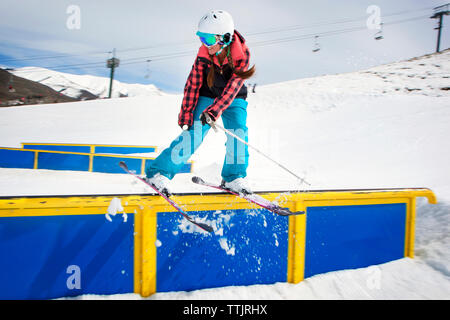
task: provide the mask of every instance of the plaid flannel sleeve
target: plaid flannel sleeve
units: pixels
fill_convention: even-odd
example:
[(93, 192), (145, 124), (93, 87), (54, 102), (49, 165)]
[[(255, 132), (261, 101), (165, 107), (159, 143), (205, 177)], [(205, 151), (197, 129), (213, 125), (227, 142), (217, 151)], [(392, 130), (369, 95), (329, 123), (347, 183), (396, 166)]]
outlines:
[[(236, 96), (242, 87), (244, 83), (243, 79), (234, 74), (233, 74), (222, 93), (222, 95), (216, 98), (211, 106), (206, 109), (206, 112), (216, 121), (225, 110), (229, 107)], [(240, 70), (247, 70), (249, 65), (250, 55), (248, 48), (245, 51), (245, 58), (235, 62), (235, 69)]]
[(181, 126), (185, 125), (192, 126), (193, 122), (193, 111), (197, 103), (199, 95), (199, 91), (202, 85), (203, 75), (204, 63), (197, 58), (192, 68), (187, 80), (184, 90), (184, 94), (181, 109), (178, 118), (178, 124)]

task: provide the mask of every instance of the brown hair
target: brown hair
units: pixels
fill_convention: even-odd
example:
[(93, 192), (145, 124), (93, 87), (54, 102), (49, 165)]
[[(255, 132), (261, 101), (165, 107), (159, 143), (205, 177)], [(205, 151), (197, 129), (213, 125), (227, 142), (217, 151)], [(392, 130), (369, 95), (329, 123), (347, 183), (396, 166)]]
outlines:
[[(231, 55), (231, 50), (229, 45), (227, 48), (227, 50), (228, 64), (234, 74), (243, 79), (247, 79), (253, 76), (255, 72), (255, 65), (253, 65), (249, 70), (245, 71), (236, 70)], [(207, 83), (209, 88), (212, 88), (214, 83), (215, 69), (215, 65), (213, 61), (214, 55), (210, 55), (210, 60), (211, 58), (212, 65), (207, 76)]]

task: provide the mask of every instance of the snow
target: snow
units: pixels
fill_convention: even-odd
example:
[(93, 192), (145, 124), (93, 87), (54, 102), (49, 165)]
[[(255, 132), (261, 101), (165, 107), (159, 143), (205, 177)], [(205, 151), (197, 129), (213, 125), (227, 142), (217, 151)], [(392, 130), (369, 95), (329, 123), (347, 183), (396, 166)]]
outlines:
[(235, 247), (233, 246), (232, 245), (230, 249), (230, 245), (226, 238), (223, 237), (219, 239), (219, 243), (222, 249), (224, 249), (227, 255), (231, 255), (234, 256), (235, 254)]
[[(435, 192), (439, 204), (431, 205), (421, 198), (417, 199), (415, 259), (406, 258), (367, 268), (334, 272), (313, 276), (298, 284), (282, 283), (241, 287), (230, 287), (183, 292), (155, 293), (149, 299), (353, 299), (450, 299), (450, 150), (447, 145), (450, 134), (450, 91), (450, 50), (443, 53), (402, 61), (357, 72), (298, 80), (258, 87), (256, 93), (249, 95), (248, 122), (250, 143), (311, 183), (311, 189), (385, 188), (400, 187), (427, 187)], [(0, 108), (0, 146), (19, 147), (21, 142), (46, 142), (143, 145), (157, 145), (159, 153), (181, 132), (176, 123), (182, 95), (163, 94), (47, 105)], [(150, 192), (149, 188), (128, 175), (44, 170), (0, 169), (0, 196), (40, 195), (121, 194)], [(219, 182), (224, 153), (225, 135), (211, 131), (193, 158), (195, 173), (177, 175), (172, 181), (172, 192), (212, 192), (207, 188), (192, 184), (190, 180), (193, 174), (200, 175), (210, 181)], [(306, 186), (269, 161), (250, 150), (249, 182), (253, 190), (307, 190)], [(228, 254), (235, 254), (233, 244), (221, 234), (221, 224), (227, 223), (228, 211), (217, 212), (215, 231), (220, 236), (221, 246)], [(142, 299), (138, 294), (108, 296), (84, 295), (79, 299)], [(194, 232), (193, 227), (180, 218), (179, 232)], [(120, 205), (116, 202), (111, 204), (111, 211), (120, 212)]]
[[(214, 214), (213, 220), (209, 220), (205, 217), (201, 218), (199, 217), (195, 217), (197, 222), (205, 223), (211, 226), (214, 230), (214, 235), (218, 237), (218, 242), (220, 247), (225, 251), (227, 255), (235, 256), (235, 248), (234, 244), (230, 243), (227, 238), (223, 236), (224, 227), (230, 228), (229, 222), (234, 212), (232, 211), (227, 211), (225, 214), (221, 211), (217, 210)], [(196, 233), (201, 235), (205, 237), (209, 237), (213, 235), (212, 234), (191, 223), (185, 219), (181, 218), (178, 221), (178, 230), (173, 232), (177, 236), (179, 232), (186, 233)]]
[(110, 202), (110, 204), (105, 215), (106, 219), (111, 222), (112, 222), (111, 215), (114, 216), (118, 213), (121, 212), (123, 212), (123, 221), (126, 222), (127, 222), (127, 214), (125, 213), (120, 199), (116, 197), (114, 197)]
[[(77, 75), (36, 67), (25, 67), (15, 69), (11, 72), (16, 76), (39, 82), (49, 87), (70, 97), (79, 98), (83, 90), (91, 93), (101, 98), (108, 97), (110, 80), (109, 78), (89, 75)], [(161, 91), (153, 85), (131, 84), (123, 83), (117, 80), (113, 80), (113, 97), (130, 96), (143, 96), (164, 95)]]

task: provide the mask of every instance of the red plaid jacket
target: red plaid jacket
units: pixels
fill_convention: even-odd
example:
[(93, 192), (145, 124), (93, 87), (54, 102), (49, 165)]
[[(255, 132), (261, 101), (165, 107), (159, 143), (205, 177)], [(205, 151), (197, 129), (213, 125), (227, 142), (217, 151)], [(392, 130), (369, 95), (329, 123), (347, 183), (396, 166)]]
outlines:
[[(184, 88), (184, 95), (181, 108), (178, 119), (178, 123), (181, 127), (185, 124), (192, 127), (193, 121), (193, 112), (196, 107), (201, 87), (207, 82), (204, 79), (206, 72), (204, 71), (210, 67), (211, 61), (206, 47), (202, 45), (199, 50), (195, 61)], [(227, 83), (221, 95), (214, 99), (214, 103), (205, 110), (214, 121), (218, 119), (225, 109), (229, 107), (244, 84), (244, 80), (240, 78), (233, 73)], [(234, 64), (236, 70), (247, 70), (249, 65), (250, 53), (243, 37), (235, 30), (234, 39), (231, 45), (231, 54)], [(213, 62), (216, 66), (216, 70), (220, 70), (218, 58), (214, 56)], [(228, 57), (223, 60), (222, 66), (228, 66)]]

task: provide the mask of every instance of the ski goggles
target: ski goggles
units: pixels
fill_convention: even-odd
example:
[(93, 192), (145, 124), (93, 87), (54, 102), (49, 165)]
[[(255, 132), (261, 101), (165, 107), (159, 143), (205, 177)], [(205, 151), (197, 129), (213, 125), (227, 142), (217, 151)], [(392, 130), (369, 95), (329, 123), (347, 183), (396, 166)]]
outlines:
[(218, 43), (220, 44), (224, 44), (219, 40), (217, 35), (213, 34), (198, 32), (197, 31), (196, 35), (199, 36), (201, 42), (207, 46), (210, 47)]

